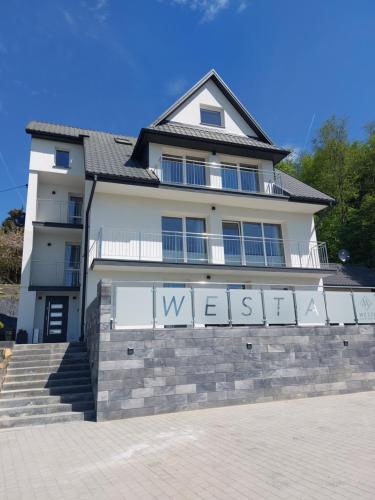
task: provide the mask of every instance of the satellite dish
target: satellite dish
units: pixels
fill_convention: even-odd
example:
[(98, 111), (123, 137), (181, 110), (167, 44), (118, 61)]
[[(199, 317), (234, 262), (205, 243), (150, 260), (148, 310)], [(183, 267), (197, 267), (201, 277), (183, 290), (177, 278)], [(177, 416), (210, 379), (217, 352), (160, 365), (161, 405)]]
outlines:
[(338, 256), (341, 262), (345, 263), (346, 262), (350, 259), (350, 255), (349, 251), (345, 249), (341, 249), (338, 253)]
[(15, 217), (14, 222), (17, 227), (23, 227), (25, 224), (25, 213), (23, 212)]

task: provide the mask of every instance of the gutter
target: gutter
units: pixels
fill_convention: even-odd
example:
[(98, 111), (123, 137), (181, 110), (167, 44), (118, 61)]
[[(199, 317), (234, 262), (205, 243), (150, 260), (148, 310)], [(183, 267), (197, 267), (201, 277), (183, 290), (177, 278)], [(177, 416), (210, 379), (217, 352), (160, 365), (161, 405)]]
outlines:
[(97, 182), (97, 175), (95, 175), (93, 181), (89, 198), (88, 203), (85, 214), (85, 220), (84, 243), (84, 253), (83, 266), (84, 266), (82, 287), (81, 302), (81, 313), (80, 336), (80, 341), (84, 340), (86, 301), (87, 277), (88, 249), (89, 243), (88, 239), (89, 235), (89, 219), (92, 202)]

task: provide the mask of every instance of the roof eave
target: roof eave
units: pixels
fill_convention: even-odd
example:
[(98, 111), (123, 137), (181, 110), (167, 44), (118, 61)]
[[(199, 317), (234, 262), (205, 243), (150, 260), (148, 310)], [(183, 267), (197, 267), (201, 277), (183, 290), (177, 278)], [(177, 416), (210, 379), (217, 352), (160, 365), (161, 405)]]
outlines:
[(233, 143), (226, 141), (220, 141), (216, 139), (210, 139), (186, 135), (147, 128), (142, 128), (139, 135), (133, 151), (133, 155), (135, 158), (140, 156), (143, 146), (149, 142), (150, 137), (158, 138), (171, 138), (183, 141), (191, 141), (195, 143), (199, 143), (213, 145), (218, 145), (236, 148), (240, 150), (254, 151), (261, 152), (268, 156), (273, 156), (272, 161), (276, 164), (289, 155), (291, 151), (269, 148), (270, 147), (265, 148), (243, 144)]

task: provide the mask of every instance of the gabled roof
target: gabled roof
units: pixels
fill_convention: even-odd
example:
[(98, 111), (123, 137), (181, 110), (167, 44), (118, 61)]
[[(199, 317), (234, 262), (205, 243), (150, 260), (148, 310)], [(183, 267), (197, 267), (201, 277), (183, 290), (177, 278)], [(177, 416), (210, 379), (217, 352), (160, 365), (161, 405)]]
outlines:
[(251, 128), (258, 134), (260, 140), (272, 145), (272, 141), (260, 125), (239, 100), (214, 69), (211, 69), (207, 74), (192, 87), (153, 122), (149, 127), (155, 127), (166, 121), (171, 114), (202, 87), (208, 80), (212, 80), (218, 87), (222, 91), (225, 96)]

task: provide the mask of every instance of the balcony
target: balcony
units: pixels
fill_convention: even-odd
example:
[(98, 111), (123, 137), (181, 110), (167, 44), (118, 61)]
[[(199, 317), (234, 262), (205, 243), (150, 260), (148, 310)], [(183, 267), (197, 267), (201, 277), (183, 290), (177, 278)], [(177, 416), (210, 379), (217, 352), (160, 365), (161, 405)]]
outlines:
[(37, 199), (37, 216), (36, 221), (39, 222), (66, 224), (79, 227), (82, 225), (82, 199), (77, 197), (73, 197), (68, 201), (57, 201), (49, 199)]
[(259, 169), (245, 165), (208, 163), (203, 161), (167, 156), (162, 156), (160, 160), (159, 167), (156, 172), (160, 179), (161, 183), (165, 184), (178, 185), (190, 187), (229, 191), (240, 193), (270, 195), (283, 196), (282, 181), (281, 174), (273, 169)]
[(328, 267), (328, 258), (326, 244), (321, 242), (311, 241), (298, 241), (274, 238), (237, 236), (201, 233), (186, 233), (165, 231), (160, 233), (150, 233), (111, 228), (102, 228), (93, 242), (90, 249), (90, 263), (95, 259), (106, 259), (168, 263), (173, 264), (201, 264), (251, 267), (302, 268), (319, 269)]
[(64, 289), (68, 288), (75, 289), (79, 288), (80, 284), (80, 263), (54, 262), (49, 263), (44, 261), (39, 261), (33, 260), (31, 264), (30, 287), (34, 287), (38, 289), (44, 288), (49, 289), (56, 289), (60, 288)]

